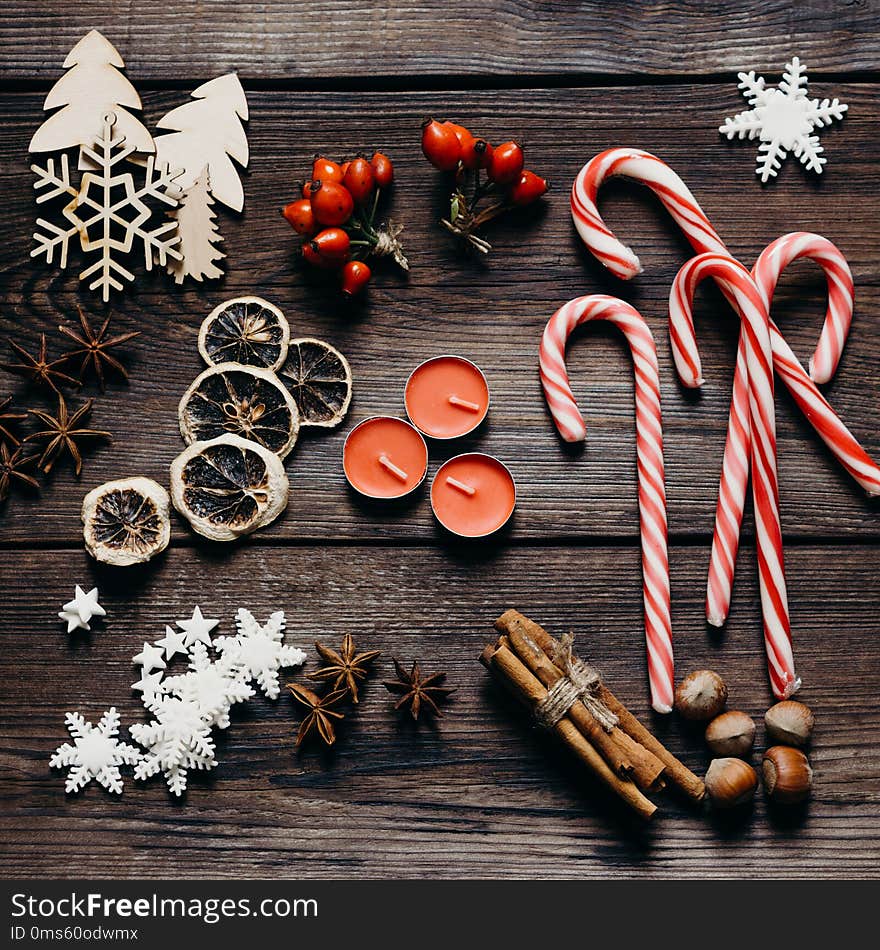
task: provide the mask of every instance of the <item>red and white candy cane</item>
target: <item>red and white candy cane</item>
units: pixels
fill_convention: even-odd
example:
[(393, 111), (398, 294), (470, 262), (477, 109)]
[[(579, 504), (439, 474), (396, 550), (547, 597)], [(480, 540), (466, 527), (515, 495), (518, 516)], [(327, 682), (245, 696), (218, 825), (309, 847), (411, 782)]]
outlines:
[(686, 386), (695, 387), (703, 383), (693, 323), (693, 297), (699, 283), (708, 277), (714, 278), (734, 304), (741, 318), (747, 374), (750, 436), (749, 440), (764, 637), (772, 689), (777, 698), (787, 698), (799, 688), (800, 682), (795, 673), (791, 641), (778, 496), (774, 387), (774, 379), (767, 308), (761, 293), (747, 270), (727, 254), (704, 253), (688, 261), (676, 276), (670, 294), (670, 333), (673, 357), (681, 380)]
[[(608, 177), (625, 176), (640, 181), (654, 192), (678, 224), (697, 253), (710, 251), (725, 254), (729, 252), (690, 191), (676, 173), (657, 157), (639, 149), (615, 148), (596, 155), (580, 171), (572, 187), (571, 210), (578, 233), (589, 250), (617, 277), (628, 280), (641, 272), (641, 265), (635, 253), (619, 241), (604, 223), (596, 205), (599, 188)], [(880, 469), (862, 448), (822, 395), (785, 340), (775, 322), (770, 319), (770, 332), (774, 366), (809, 422), (849, 474), (871, 495), (880, 494)], [(829, 309), (812, 362), (818, 377), (839, 359), (839, 350), (832, 349), (832, 341), (843, 343), (842, 322), (832, 315), (832, 304), (829, 299)], [(741, 413), (745, 414), (744, 402), (745, 384), (741, 377), (734, 387), (734, 397), (739, 393)]]
[(564, 439), (569, 442), (582, 441), (587, 433), (571, 389), (565, 362), (566, 343), (573, 330), (587, 321), (604, 320), (611, 322), (623, 332), (629, 344), (634, 364), (638, 469), (638, 490), (643, 576), (643, 593), (648, 670), (652, 705), (657, 712), (668, 713), (672, 710), (674, 677), (667, 536), (667, 522), (659, 375), (655, 343), (651, 331), (638, 311), (619, 299), (601, 294), (575, 298), (559, 309), (547, 323), (540, 348), (540, 372), (545, 395), (556, 426)]
[[(744, 340), (740, 338), (727, 436), (722, 468), (707, 586), (706, 619), (715, 626), (723, 625), (728, 615), (748, 479), (749, 423), (747, 409), (747, 388)], [(815, 261), (825, 273), (828, 290), (828, 302), (823, 334), (826, 338), (817, 348), (811, 363), (811, 374), (816, 381), (827, 382), (836, 370), (851, 322), (854, 290), (852, 276), (847, 261), (835, 245), (821, 236), (805, 232), (793, 232), (774, 241), (762, 252), (752, 270), (752, 275), (769, 311), (779, 278), (789, 264), (802, 257)], [(880, 488), (876, 468), (845, 428), (835, 426), (840, 460), (869, 494), (876, 494)], [(793, 355), (786, 353), (781, 356), (777, 370), (792, 363)], [(824, 412), (826, 418), (836, 422), (836, 417), (826, 402)], [(788, 382), (797, 392), (801, 389), (796, 373)], [(801, 404), (807, 415), (814, 411), (809, 404)], [(823, 438), (829, 430), (825, 428), (819, 431)]]

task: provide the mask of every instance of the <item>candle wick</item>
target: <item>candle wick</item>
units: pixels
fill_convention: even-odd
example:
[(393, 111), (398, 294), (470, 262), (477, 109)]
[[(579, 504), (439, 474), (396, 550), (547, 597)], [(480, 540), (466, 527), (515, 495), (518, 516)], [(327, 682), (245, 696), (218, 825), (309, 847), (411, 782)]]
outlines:
[(402, 482), (406, 483), (408, 479), (408, 473), (396, 465), (384, 454), (383, 454), (378, 457), (379, 464), (383, 466), (389, 473)]
[(448, 397), (448, 401), (451, 405), (476, 413), (480, 412), (482, 408), (479, 404), (465, 400), (453, 394)]
[(472, 486), (462, 482), (450, 476), (449, 475), (446, 479), (447, 484), (466, 495), (471, 496), (475, 495), (477, 489)]

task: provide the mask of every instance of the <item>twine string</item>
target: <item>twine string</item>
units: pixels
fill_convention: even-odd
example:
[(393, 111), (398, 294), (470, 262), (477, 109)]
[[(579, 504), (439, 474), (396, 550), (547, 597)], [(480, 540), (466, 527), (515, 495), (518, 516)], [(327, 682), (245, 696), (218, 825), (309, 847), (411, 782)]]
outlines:
[(581, 702), (606, 732), (610, 732), (618, 722), (618, 718), (601, 700), (598, 693), (602, 678), (597, 670), (572, 654), (573, 636), (569, 633), (562, 637), (552, 659), (555, 665), (563, 671), (563, 676), (548, 690), (546, 695), (535, 707), (534, 716), (539, 725), (546, 729), (551, 729), (566, 715), (575, 702)]

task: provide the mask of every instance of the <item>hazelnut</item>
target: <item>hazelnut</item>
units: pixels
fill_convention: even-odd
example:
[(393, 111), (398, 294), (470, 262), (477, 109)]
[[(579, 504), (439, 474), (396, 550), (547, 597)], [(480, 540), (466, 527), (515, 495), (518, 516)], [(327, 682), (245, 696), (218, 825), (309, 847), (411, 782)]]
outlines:
[(776, 743), (799, 747), (804, 747), (809, 743), (814, 725), (814, 716), (809, 707), (802, 703), (790, 700), (777, 703), (765, 712), (765, 725), (769, 738)]
[(806, 755), (798, 749), (787, 746), (777, 745), (767, 750), (764, 755), (762, 768), (765, 791), (773, 801), (786, 804), (798, 803), (806, 799), (811, 792), (813, 772)]
[(727, 699), (727, 688), (722, 678), (712, 670), (701, 670), (692, 673), (683, 680), (675, 690), (675, 707), (685, 719), (697, 721), (712, 720), (723, 710)]
[(741, 759), (729, 757), (713, 759), (705, 776), (705, 786), (713, 805), (718, 808), (731, 808), (748, 802), (753, 799), (758, 783), (758, 778), (754, 769)]
[(710, 749), (716, 756), (729, 756), (745, 758), (749, 755), (753, 747), (756, 729), (754, 720), (742, 711), (728, 711), (718, 716), (710, 722), (706, 729), (705, 738)]

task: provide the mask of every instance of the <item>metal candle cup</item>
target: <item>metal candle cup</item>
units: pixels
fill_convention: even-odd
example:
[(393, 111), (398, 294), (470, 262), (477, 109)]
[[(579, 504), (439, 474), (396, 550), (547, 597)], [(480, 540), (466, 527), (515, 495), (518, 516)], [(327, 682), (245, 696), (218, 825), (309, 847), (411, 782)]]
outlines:
[(404, 398), (407, 414), (414, 425), (426, 436), (440, 440), (456, 438), (469, 434), (481, 424), (487, 415), (490, 400), (488, 384), (482, 371), (472, 362), (462, 357), (443, 355), (425, 361), (412, 372), (406, 384)]
[(480, 538), (490, 535), (501, 529), (510, 519), (516, 504), (516, 486), (510, 470), (496, 458), (480, 453), (467, 453), (455, 457), (443, 464), (435, 476), (431, 488), (431, 503), (436, 518), (448, 531), (461, 537)]
[(409, 494), (422, 483), (427, 472), (428, 458), (427, 446), (421, 434), (409, 423), (398, 418), (377, 416), (362, 421), (349, 432), (343, 447), (343, 470), (348, 483), (363, 496), (375, 499), (397, 499)]

